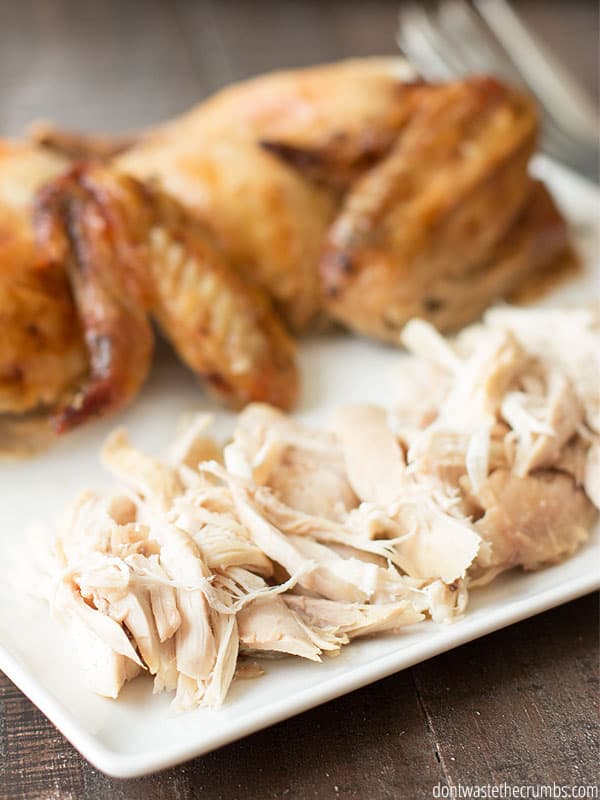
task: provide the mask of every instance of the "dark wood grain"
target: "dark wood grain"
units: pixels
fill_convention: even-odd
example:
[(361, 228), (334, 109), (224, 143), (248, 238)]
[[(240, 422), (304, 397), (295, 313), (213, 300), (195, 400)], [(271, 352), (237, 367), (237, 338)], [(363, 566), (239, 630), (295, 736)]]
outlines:
[[(232, 798), (408, 798), (431, 797), (434, 784), (556, 782), (582, 784), (598, 781), (598, 598), (590, 596), (495, 634), (184, 765), (155, 776), (131, 781), (113, 781), (88, 765), (43, 716), (5, 677), (0, 675), (0, 800), (104, 800), (174, 800)], [(47, 117), (69, 126), (116, 131), (138, 128), (173, 115), (230, 81), (277, 67), (297, 66), (349, 56), (394, 52), (395, 0), (308, 0), (294, 3), (283, 0), (163, 0), (88, 0), (0, 0), (0, 134), (17, 135), (32, 118)], [(569, 3), (525, 0), (518, 4), (522, 13), (589, 87), (597, 93), (597, 3), (592, 0)]]
[(414, 669), (416, 687), (425, 713), (439, 743), (440, 757), (449, 782), (478, 783), (484, 776), (491, 783), (549, 782), (566, 784), (595, 783), (598, 779), (598, 610), (593, 596), (499, 632), (476, 645), (460, 649)]

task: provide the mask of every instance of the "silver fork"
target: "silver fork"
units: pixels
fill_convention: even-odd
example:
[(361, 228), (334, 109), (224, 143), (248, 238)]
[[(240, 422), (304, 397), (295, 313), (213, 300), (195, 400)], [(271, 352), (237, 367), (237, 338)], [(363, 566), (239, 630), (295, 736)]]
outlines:
[(399, 14), (398, 45), (416, 69), (428, 80), (445, 80), (473, 73), (491, 73), (513, 84), (524, 86), (536, 97), (542, 113), (543, 133), (542, 146), (547, 152), (583, 172), (595, 174), (598, 166), (598, 111), (593, 102), (578, 84), (524, 25), (505, 0), (474, 0), (475, 7), (465, 0), (440, 0), (435, 4), (425, 6), (415, 2), (402, 4)]

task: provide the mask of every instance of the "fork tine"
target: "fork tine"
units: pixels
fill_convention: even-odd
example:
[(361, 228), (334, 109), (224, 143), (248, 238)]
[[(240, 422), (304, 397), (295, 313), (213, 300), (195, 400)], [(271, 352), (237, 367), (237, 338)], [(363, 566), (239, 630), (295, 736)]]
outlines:
[[(574, 166), (589, 168), (597, 157), (597, 148), (577, 137), (567, 120), (560, 121), (556, 112), (556, 96), (553, 103), (549, 95), (534, 91), (537, 87), (530, 85), (520, 71), (520, 64), (515, 64), (501, 42), (495, 36), (495, 31), (487, 26), (487, 19), (482, 18), (465, 0), (439, 0), (438, 6), (428, 11), (415, 3), (404, 4), (399, 13), (400, 26), (397, 35), (398, 44), (407, 57), (427, 80), (444, 80), (474, 72), (491, 72), (504, 80), (529, 89), (537, 99), (542, 114), (543, 130), (543, 147), (552, 154)], [(494, 5), (496, 0), (475, 0), (478, 5)]]
[(497, 76), (515, 85), (523, 85), (523, 79), (506, 55), (500, 48), (482, 19), (465, 0), (441, 0), (438, 7), (437, 21), (447, 37), (461, 57), (469, 71), (483, 73), (493, 72)]
[(418, 24), (423, 35), (440, 58), (447, 66), (452, 75), (459, 76), (466, 74), (468, 68), (461, 53), (462, 47), (456, 48), (441, 29), (438, 11), (436, 7), (419, 7), (419, 14), (416, 18), (416, 24)]
[[(498, 76), (514, 84), (523, 86), (531, 91), (525, 80), (491, 32), (484, 21), (466, 0), (441, 0), (438, 9), (438, 22), (470, 68), (474, 71), (492, 71)], [(582, 153), (581, 144), (577, 144), (552, 113), (552, 109), (541, 97), (536, 96), (542, 113), (544, 146), (555, 154), (559, 153), (573, 163), (584, 163), (591, 159), (589, 151)], [(464, 41), (469, 41), (469, 46), (464, 48)]]
[[(514, 84), (529, 88), (518, 70), (499, 46), (483, 20), (465, 0), (441, 0), (438, 9), (438, 21), (461, 54), (472, 71), (489, 71), (491, 63), (494, 74), (509, 81)], [(545, 138), (555, 150), (566, 150), (575, 151), (577, 146), (572, 139), (554, 120), (549, 108), (540, 102), (538, 97), (543, 117)], [(469, 42), (469, 47), (462, 46), (465, 40)]]
[(596, 169), (598, 157), (598, 151), (586, 146), (582, 146), (581, 142), (575, 140), (571, 137), (546, 114), (543, 118), (542, 141), (544, 149), (561, 160), (587, 173), (592, 172)]
[[(460, 0), (448, 0), (439, 4), (437, 10), (432, 9), (429, 15), (422, 7), (412, 3), (403, 6), (399, 14), (400, 28), (398, 32), (398, 43), (405, 53), (427, 79), (434, 80), (454, 78), (473, 71), (490, 72), (490, 52), (481, 53), (474, 59), (470, 54), (472, 47), (464, 48), (464, 35), (471, 46), (474, 41), (480, 42), (483, 32), (483, 23), (477, 24), (466, 10)], [(501, 77), (504, 70), (499, 67), (501, 63), (499, 59), (494, 65), (493, 72)], [(519, 75), (518, 82), (522, 83)]]
[(542, 136), (542, 144), (545, 149), (553, 154), (558, 156), (560, 160), (565, 160), (575, 163), (579, 161), (581, 156), (581, 148), (558, 127), (548, 115), (543, 115)]
[(433, 45), (428, 29), (431, 26), (424, 26), (425, 13), (421, 7), (410, 2), (401, 7), (399, 14), (399, 27), (397, 33), (397, 44), (409, 60), (427, 80), (435, 81), (452, 79), (456, 74), (440, 56)]
[(529, 31), (505, 0), (475, 0), (477, 8), (526, 80), (554, 118), (563, 128), (584, 141), (597, 147), (598, 139), (598, 111), (587, 95), (567, 71)]

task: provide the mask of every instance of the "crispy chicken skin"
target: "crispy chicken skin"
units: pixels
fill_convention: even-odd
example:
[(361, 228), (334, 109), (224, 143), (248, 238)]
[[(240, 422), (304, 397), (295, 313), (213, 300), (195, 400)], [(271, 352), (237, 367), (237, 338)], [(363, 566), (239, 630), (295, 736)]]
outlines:
[(65, 169), (67, 163), (61, 158), (30, 145), (0, 141), (0, 415), (42, 411), (53, 406), (69, 391), (86, 369), (85, 351), (76, 312), (72, 302), (68, 282), (62, 267), (38, 257), (35, 246), (31, 207), (35, 191), (46, 181)]
[(99, 167), (81, 165), (76, 167), (45, 185), (36, 198), (34, 219), (39, 249), (56, 269), (66, 268), (85, 338), (89, 361), (89, 375), (85, 383), (65, 407), (58, 411), (52, 421), (57, 432), (62, 433), (90, 418), (114, 411), (125, 405), (136, 395), (148, 372), (153, 348), (153, 336), (147, 312), (150, 304), (147, 239), (152, 217), (143, 187), (133, 180)]
[[(479, 278), (487, 279), (487, 271), (478, 266), (494, 267), (494, 250), (531, 200), (533, 185), (527, 174), (527, 164), (536, 143), (536, 117), (529, 102), (491, 79), (481, 78), (434, 88), (428, 93), (422, 93), (415, 113), (399, 136), (390, 154), (352, 186), (328, 235), (321, 266), (329, 313), (361, 332), (394, 341), (398, 331), (411, 316), (433, 317), (439, 327), (456, 327), (465, 313), (470, 320), (482, 310), (470, 302), (470, 291), (476, 288)], [(484, 305), (508, 288), (488, 281)], [(450, 297), (452, 282), (462, 283), (461, 298)], [(449, 298), (456, 305), (450, 314), (445, 306)]]
[[(144, 182), (153, 182), (177, 199), (191, 215), (212, 231), (220, 241), (227, 259), (250, 280), (266, 289), (290, 328), (298, 332), (308, 328), (320, 312), (320, 282), (316, 266), (328, 227), (335, 215), (336, 203), (331, 192), (304, 179), (302, 175), (253, 139), (240, 133), (245, 130), (243, 121), (231, 122), (226, 133), (220, 130), (202, 130), (192, 113), (141, 137), (137, 144), (110, 162), (115, 168)], [(90, 157), (108, 160), (111, 150), (108, 140), (44, 126), (32, 128), (31, 134), (42, 144), (67, 156)], [(197, 115), (202, 120), (201, 106)]]
[(143, 180), (153, 177), (217, 233), (229, 258), (268, 291), (290, 328), (299, 333), (317, 319), (322, 308), (318, 265), (323, 241), (339, 207), (340, 194), (355, 177), (387, 153), (412, 110), (414, 87), (402, 81), (408, 77), (403, 60), (374, 58), (269, 74), (229, 87), (179, 118), (142, 136), (138, 144), (115, 159), (116, 167)]
[(568, 242), (568, 230), (565, 222), (544, 185), (534, 180), (531, 187), (531, 196), (504, 236), (477, 265), (463, 272), (431, 275), (424, 266), (422, 277), (397, 281), (383, 265), (379, 272), (374, 264), (365, 272), (354, 274), (343, 273), (339, 261), (333, 266), (327, 255), (323, 262), (324, 269), (339, 271), (333, 286), (344, 285), (339, 294), (335, 288), (329, 299), (330, 312), (367, 335), (397, 343), (399, 327), (414, 316), (432, 321), (440, 331), (454, 331), (476, 319), (495, 299), (508, 298), (529, 278), (550, 267), (565, 256)]
[(38, 194), (34, 217), (40, 251), (54, 264), (66, 267), (85, 337), (90, 366), (89, 378), (70, 403), (54, 417), (54, 426), (60, 433), (91, 417), (113, 412), (133, 399), (148, 372), (153, 346), (153, 336), (148, 315), (152, 313), (185, 362), (206, 380), (209, 386), (233, 407), (260, 398), (287, 408), (295, 401), (297, 386), (293, 345), (260, 289), (250, 285), (223, 259), (207, 232), (184, 212), (176, 202), (158, 190), (100, 164), (80, 164), (47, 184)]
[(231, 266), (203, 225), (189, 216), (176, 201), (161, 192), (150, 189), (154, 208), (155, 222), (150, 232), (150, 272), (152, 280), (152, 313), (184, 362), (203, 378), (211, 389), (231, 406), (239, 407), (260, 398), (286, 410), (294, 405), (299, 390), (294, 343), (273, 310), (266, 294)]
[[(372, 58), (266, 75), (229, 87), (175, 120), (140, 135), (138, 142), (113, 160), (114, 167), (143, 180), (155, 180), (217, 234), (229, 259), (254, 281), (266, 288), (289, 326), (298, 333), (310, 326), (322, 310), (318, 265), (323, 241), (339, 207), (340, 195), (356, 177), (387, 153), (415, 105), (422, 86), (404, 82), (412, 75), (400, 58)], [(86, 152), (86, 138), (43, 126), (32, 132), (42, 142), (68, 154)], [(87, 138), (87, 153), (104, 156), (111, 150), (107, 140), (94, 136)], [(115, 139), (115, 150), (121, 148), (121, 140)]]
[(267, 290), (289, 325), (296, 331), (307, 329), (320, 310), (320, 288), (317, 268), (322, 243), (335, 212), (335, 204), (328, 192), (305, 181), (301, 175), (253, 142), (223, 137), (219, 132), (214, 139), (197, 138), (184, 127), (165, 142), (158, 138), (155, 144), (143, 144), (119, 157), (115, 163), (118, 169), (141, 180), (152, 179), (178, 200), (219, 238), (229, 261), (251, 280)]

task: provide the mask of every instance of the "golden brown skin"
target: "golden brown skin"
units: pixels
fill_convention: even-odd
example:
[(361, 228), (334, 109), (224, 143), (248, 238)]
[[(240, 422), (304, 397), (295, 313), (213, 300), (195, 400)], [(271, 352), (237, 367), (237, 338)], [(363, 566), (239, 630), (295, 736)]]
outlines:
[(241, 407), (252, 401), (264, 401), (288, 410), (296, 403), (299, 388), (295, 357), (295, 345), (273, 310), (266, 294), (231, 267), (210, 235), (200, 223), (190, 217), (177, 202), (163, 193), (151, 189), (154, 205), (155, 223), (150, 233), (150, 270), (153, 292), (152, 313), (184, 362), (203, 378), (211, 389), (232, 407)]
[[(491, 79), (481, 78), (434, 88), (421, 94), (417, 110), (399, 136), (391, 153), (353, 185), (327, 238), (321, 265), (328, 311), (355, 330), (394, 342), (406, 321), (414, 315), (432, 319), (441, 327), (454, 327), (477, 316), (482, 306), (472, 305), (466, 290), (458, 317), (449, 313), (443, 282), (463, 278), (490, 261), (495, 250), (531, 198), (533, 184), (527, 173), (527, 164), (535, 145), (537, 124), (530, 102)], [(494, 298), (493, 293), (484, 299), (487, 306)]]
[[(526, 168), (536, 143), (537, 123), (532, 101), (490, 78), (474, 78), (439, 87), (408, 79), (402, 60), (374, 58), (271, 74), (229, 87), (182, 116), (141, 136), (139, 141), (112, 162), (117, 168), (144, 180), (153, 178), (218, 236), (226, 257), (251, 279), (266, 288), (291, 329), (302, 332), (321, 316), (323, 310), (352, 329), (395, 342), (400, 328), (411, 315), (427, 316), (444, 328), (452, 328), (476, 317), (482, 307), (505, 291), (505, 282), (479, 281), (476, 302), (466, 300), (458, 313), (456, 303), (443, 296), (446, 285), (490, 264), (496, 249), (535, 194)], [(545, 266), (539, 257), (527, 262), (525, 247), (513, 262), (514, 285), (522, 274)], [(566, 233), (547, 256), (550, 263), (567, 247)]]
[(89, 359), (89, 377), (70, 402), (53, 416), (53, 423), (57, 433), (62, 433), (91, 418), (115, 411), (127, 404), (136, 394), (147, 375), (153, 350), (153, 336), (148, 316), (150, 301), (150, 277), (148, 273), (148, 232), (152, 221), (143, 187), (133, 180), (113, 173), (101, 166), (79, 165), (48, 183), (36, 197), (34, 219), (39, 249), (56, 269), (65, 268), (70, 280), (74, 298), (84, 335)]
[(80, 164), (47, 184), (37, 196), (35, 218), (39, 248), (52, 263), (66, 267), (87, 345), (90, 368), (88, 379), (68, 405), (54, 416), (53, 423), (59, 434), (93, 417), (113, 412), (127, 404), (135, 396), (148, 373), (154, 341), (148, 314), (153, 313), (182, 358), (228, 403), (236, 407), (252, 401), (266, 401), (288, 409), (295, 401), (298, 389), (294, 347), (261, 291), (247, 284), (223, 258), (207, 232), (174, 201), (155, 189), (98, 163)]
[(32, 219), (32, 205), (35, 192), (43, 183), (65, 169), (66, 161), (27, 144), (0, 141), (0, 416), (47, 411), (69, 393), (86, 372), (86, 354), (76, 311), (72, 302), (68, 280), (62, 267), (39, 258), (35, 246)]
[[(462, 273), (442, 275), (432, 281), (427, 288), (413, 284), (411, 296), (409, 289), (403, 299), (402, 310), (408, 318), (419, 317), (428, 319), (441, 330), (457, 330), (479, 317), (494, 300), (511, 299), (514, 291), (525, 284), (529, 277), (552, 269), (557, 259), (563, 260), (568, 244), (568, 232), (566, 224), (558, 211), (545, 187), (539, 182), (534, 182), (530, 198), (519, 216), (503, 238), (491, 251), (488, 257), (476, 266)], [(393, 341), (394, 337), (392, 328), (388, 338)]]
[(227, 88), (189, 112), (141, 137), (139, 143), (114, 160), (117, 168), (144, 180), (151, 177), (201, 219), (219, 237), (228, 258), (253, 280), (267, 290), (289, 326), (297, 332), (308, 329), (322, 310), (318, 265), (323, 241), (339, 207), (339, 192), (357, 173), (369, 166), (392, 145), (409, 112), (408, 89), (400, 79), (408, 74), (403, 60), (374, 58), (269, 74)]
[(45, 150), (28, 144), (0, 143), (0, 411), (3, 442), (12, 441), (17, 415), (34, 413), (51, 418), (56, 431), (62, 433), (91, 418), (114, 412), (132, 400), (147, 375), (154, 342), (149, 317), (153, 313), (185, 362), (205, 378), (209, 386), (234, 407), (256, 399), (289, 408), (296, 400), (298, 388), (294, 346), (261, 290), (250, 284), (226, 261), (208, 231), (156, 187), (147, 186), (100, 163), (79, 164), (67, 170), (68, 162)]
[[(222, 244), (226, 257), (252, 280), (266, 289), (292, 331), (303, 332), (320, 316), (322, 305), (318, 267), (322, 244), (339, 208), (340, 196), (357, 177), (387, 153), (412, 112), (418, 88), (404, 81), (409, 75), (403, 60), (395, 58), (373, 58), (270, 74), (229, 87), (182, 116), (140, 136), (139, 141), (112, 161), (116, 168), (145, 181), (152, 178), (214, 232)], [(111, 150), (110, 139), (53, 130), (47, 125), (32, 131), (38, 140), (60, 152), (106, 156)], [(121, 140), (114, 141), (116, 151), (121, 148)]]
[(160, 142), (154, 147), (142, 145), (127, 152), (115, 161), (117, 169), (143, 180), (153, 179), (165, 190), (183, 204), (190, 213), (212, 230), (221, 243), (228, 260), (251, 280), (268, 291), (279, 310), (295, 331), (306, 329), (318, 314), (320, 307), (320, 283), (316, 266), (328, 227), (334, 216), (335, 204), (327, 191), (304, 180), (302, 176), (253, 142), (230, 140), (219, 135), (213, 140), (196, 140), (183, 130), (167, 143)]

